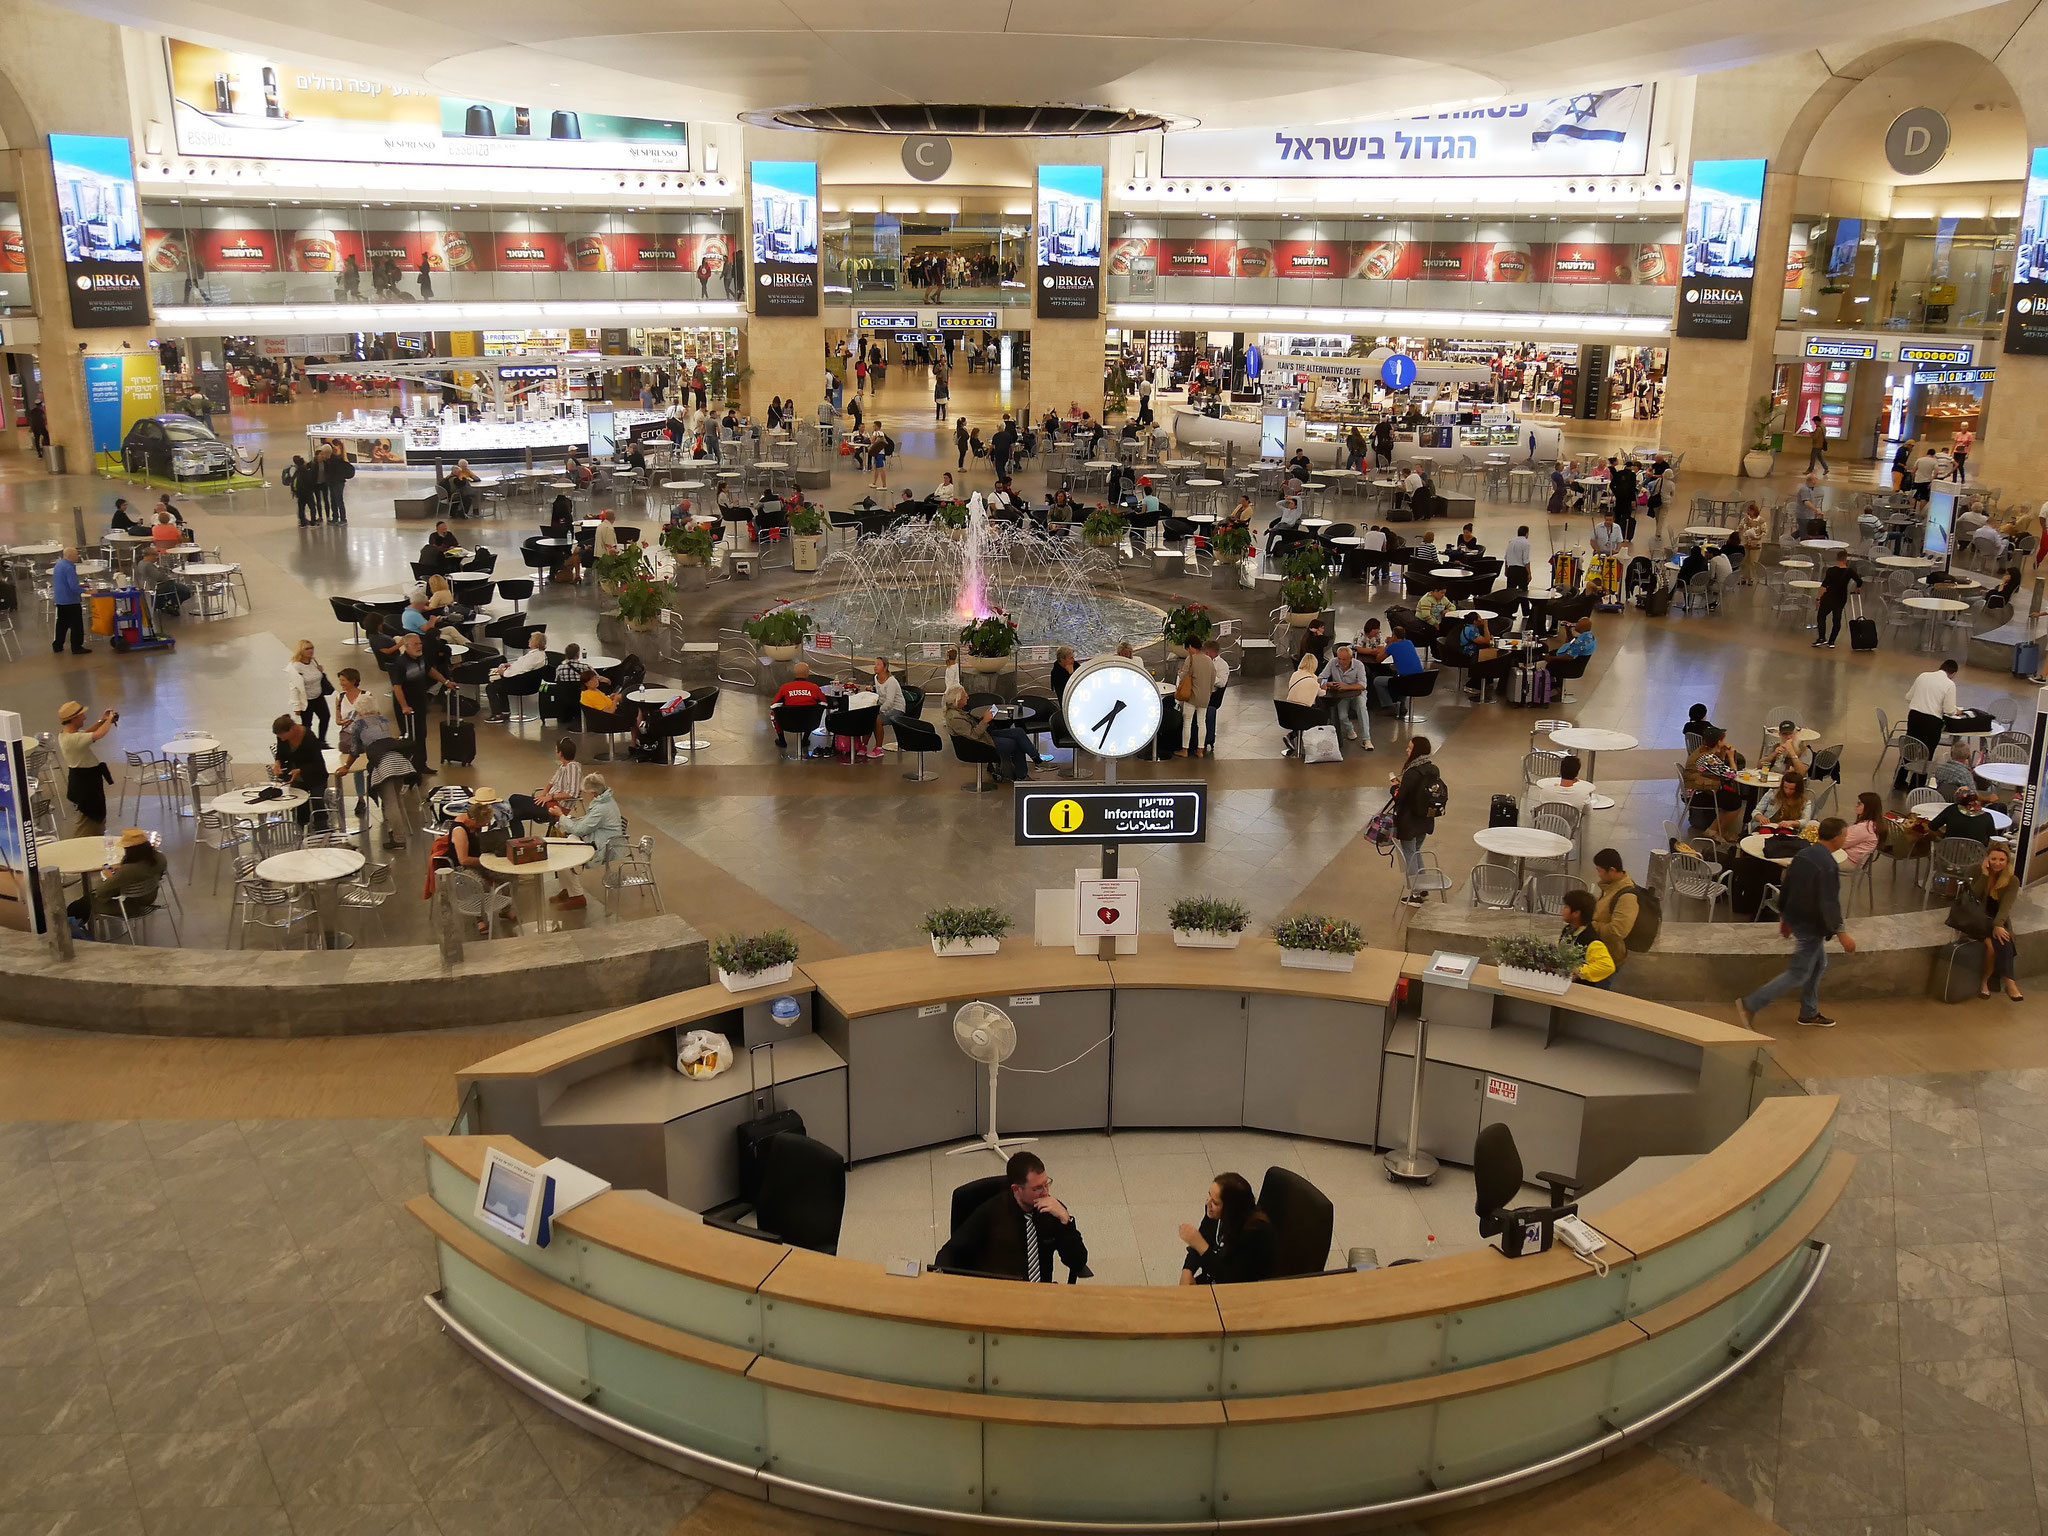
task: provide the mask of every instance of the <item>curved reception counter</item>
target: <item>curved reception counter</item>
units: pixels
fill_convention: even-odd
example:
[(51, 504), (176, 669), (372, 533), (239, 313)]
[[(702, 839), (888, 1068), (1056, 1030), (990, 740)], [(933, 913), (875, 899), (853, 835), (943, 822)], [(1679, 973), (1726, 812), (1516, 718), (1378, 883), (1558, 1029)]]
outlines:
[[(820, 962), (757, 994), (703, 988), (564, 1029), (468, 1069), (460, 1134), (428, 1139), (429, 1190), (409, 1207), (436, 1239), (442, 1288), (429, 1301), (456, 1339), (549, 1408), (628, 1449), (739, 1492), (888, 1528), (1354, 1529), (1477, 1501), (1609, 1455), (1711, 1392), (1778, 1333), (1816, 1281), (1827, 1251), (1814, 1234), (1854, 1165), (1832, 1147), (1832, 1098), (1758, 1097), (1761, 1036), (1667, 1007), (1577, 987), (1556, 999), (1507, 987), (1486, 967), (1466, 989), (1421, 984), (1420, 958), (1367, 951), (1350, 974), (1283, 969), (1270, 943), (1229, 951), (1177, 950), (1151, 936), (1111, 963), (1043, 949), (959, 961), (916, 950)], [(745, 1068), (693, 1082), (673, 1069), (676, 1030), (707, 1026), (775, 1061), (779, 1101), (854, 1161), (979, 1131), (978, 1071), (951, 1044), (952, 1012), (973, 997), (997, 1002), (1019, 1022), (1017, 1064), (1061, 1070), (1003, 1082), (1003, 1131), (1166, 1125), (1251, 1127), (1381, 1146), (1405, 1136), (1420, 1019), (1427, 1023), (1423, 1145), (1462, 1162), (1481, 1124), (1509, 1120), (1528, 1166), (1596, 1184), (1581, 1209), (1608, 1242), (1591, 1264), (1563, 1245), (1510, 1260), (1491, 1246), (1417, 1264), (1225, 1287), (1034, 1286), (927, 1272), (913, 1276), (707, 1226), (694, 1211), (735, 1193), (734, 1128), (758, 1103)], [(558, 1155), (615, 1186), (558, 1218), (547, 1247), (526, 1246), (472, 1214), (488, 1147), (530, 1163)]]

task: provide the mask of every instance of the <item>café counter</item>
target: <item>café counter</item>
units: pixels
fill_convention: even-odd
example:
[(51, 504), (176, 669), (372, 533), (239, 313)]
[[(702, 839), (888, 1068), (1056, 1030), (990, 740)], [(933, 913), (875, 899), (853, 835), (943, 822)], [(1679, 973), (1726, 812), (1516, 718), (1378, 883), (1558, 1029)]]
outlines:
[[(708, 987), (585, 1021), (465, 1070), (461, 1134), (427, 1139), (428, 1191), (408, 1207), (435, 1237), (442, 1286), (428, 1303), (463, 1345), (554, 1412), (646, 1457), (757, 1498), (897, 1529), (1041, 1529), (1061, 1522), (1165, 1529), (1360, 1528), (1486, 1498), (1609, 1455), (1694, 1404), (1766, 1346), (1806, 1298), (1827, 1256), (1815, 1233), (1854, 1165), (1835, 1149), (1832, 1097), (1758, 1097), (1761, 1036), (1673, 1008), (1577, 987), (1559, 999), (1516, 990), (1483, 967), (1469, 990), (1419, 985), (1422, 958), (1367, 950), (1351, 973), (1284, 970), (1269, 943), (1231, 951), (1177, 950), (1152, 937), (1114, 962), (1025, 947), (963, 961), (912, 951), (813, 962), (780, 987), (735, 995)], [(1479, 1080), (1468, 1118), (1455, 1095), (1424, 1110), (1439, 1137), (1522, 1111), (1539, 1089), (1558, 1097), (1515, 1126), (1529, 1168), (1570, 1150), (1587, 1184), (1624, 1173), (1592, 1219), (1608, 1241), (1596, 1268), (1563, 1246), (1511, 1260), (1490, 1246), (1417, 1264), (1228, 1287), (1037, 1286), (884, 1268), (707, 1227), (688, 1206), (727, 1198), (726, 1175), (690, 1165), (719, 1155), (751, 1094), (746, 1064), (708, 1082), (683, 1079), (671, 1065), (677, 1028), (711, 1027), (775, 1060), (781, 1102), (803, 1110), (808, 1132), (856, 1158), (975, 1132), (978, 1070), (950, 1041), (953, 1009), (979, 996), (1012, 1012), (1024, 1050), (1090, 1067), (1034, 1101), (1004, 1081), (1002, 1130), (1138, 1124), (1243, 1125), (1383, 1145), (1387, 1082), (1413, 1066), (1416, 1012), (1429, 1016), (1428, 1083)], [(472, 1215), (486, 1147), (530, 1162), (560, 1154), (616, 1186), (559, 1218), (548, 1248), (522, 1246)], [(1515, 1103), (1485, 1094), (1488, 1078), (1516, 1084)]]

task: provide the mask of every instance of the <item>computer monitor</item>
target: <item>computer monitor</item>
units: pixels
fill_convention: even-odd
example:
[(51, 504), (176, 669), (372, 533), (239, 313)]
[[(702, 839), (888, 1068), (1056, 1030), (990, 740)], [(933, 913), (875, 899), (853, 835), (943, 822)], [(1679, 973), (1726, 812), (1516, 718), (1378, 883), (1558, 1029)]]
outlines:
[(1937, 484), (1931, 487), (1926, 518), (1923, 542), (1923, 553), (1927, 558), (1940, 561), (1944, 570), (1948, 567), (1951, 555), (1955, 522), (1955, 492)]
[(482, 1222), (521, 1243), (532, 1245), (543, 1217), (544, 1178), (541, 1170), (516, 1160), (496, 1148), (488, 1148), (479, 1185), (474, 1215)]

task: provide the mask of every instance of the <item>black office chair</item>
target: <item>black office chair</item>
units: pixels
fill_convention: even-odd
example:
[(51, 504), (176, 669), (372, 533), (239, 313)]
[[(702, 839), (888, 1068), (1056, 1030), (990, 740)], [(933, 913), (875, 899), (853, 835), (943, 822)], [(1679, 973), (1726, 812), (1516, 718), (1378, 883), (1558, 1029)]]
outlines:
[(928, 754), (944, 750), (944, 743), (938, 731), (931, 725), (902, 712), (894, 712), (885, 717), (886, 723), (892, 728), (899, 751), (906, 756), (914, 755), (916, 759), (915, 769), (902, 776), (913, 782), (926, 782), (937, 778), (937, 774), (925, 772), (925, 759)]
[(1265, 1172), (1256, 1207), (1266, 1214), (1275, 1231), (1274, 1266), (1271, 1279), (1320, 1274), (1326, 1268), (1334, 1230), (1334, 1207), (1329, 1198), (1301, 1175), (1275, 1165)]
[(1555, 702), (1562, 704), (1577, 702), (1565, 686), (1568, 682), (1582, 677), (1590, 664), (1591, 656), (1552, 657), (1547, 664), (1559, 686)]
[(1568, 1197), (1578, 1191), (1577, 1180), (1555, 1173), (1538, 1173), (1535, 1180), (1550, 1189), (1550, 1202), (1542, 1206), (1514, 1207), (1509, 1204), (1519, 1194), (1524, 1182), (1523, 1167), (1511, 1129), (1504, 1123), (1498, 1122), (1481, 1128), (1475, 1146), (1473, 1165), (1476, 1210), (1481, 1238), (1501, 1237), (1501, 1252), (1509, 1258), (1520, 1256), (1532, 1235), (1537, 1240), (1537, 1253), (1551, 1248), (1556, 1220), (1577, 1213), (1577, 1204)]
[(799, 1133), (786, 1131), (769, 1137), (761, 1149), (761, 1183), (752, 1208), (756, 1219), (755, 1227), (745, 1227), (733, 1218), (748, 1207), (722, 1207), (719, 1215), (705, 1214), (704, 1224), (823, 1253), (836, 1255), (845, 1204), (845, 1165), (834, 1148)]
[(779, 729), (782, 735), (794, 735), (797, 754), (800, 760), (807, 755), (810, 735), (817, 730), (825, 715), (825, 706), (821, 704), (809, 705), (787, 705), (771, 709), (771, 718), (779, 721)]
[(531, 578), (506, 578), (496, 580), (496, 589), (498, 596), (514, 604), (516, 613), (522, 613), (524, 602), (532, 597), (535, 589), (535, 581)]
[(1008, 701), (1000, 694), (986, 691), (969, 692), (966, 704), (967, 709), (971, 711), (1006, 705)]
[(1440, 673), (1439, 668), (1427, 668), (1418, 672), (1399, 675), (1395, 678), (1393, 691), (1398, 702), (1400, 717), (1412, 725), (1427, 723), (1428, 715), (1414, 713), (1413, 700), (1427, 698), (1434, 692)]
[(702, 748), (696, 737), (696, 725), (714, 718), (718, 700), (718, 689), (714, 684), (689, 691), (687, 705), (664, 718), (664, 733), (667, 743), (667, 760), (672, 765), (674, 761), (674, 739), (687, 735), (692, 761)]
[(619, 735), (630, 735), (634, 728), (637, 707), (629, 703), (621, 703), (616, 711), (610, 712), (581, 708), (581, 733), (602, 736), (606, 745), (606, 762), (616, 762), (615, 743)]
[(926, 694), (924, 689), (904, 682), (902, 689), (905, 702), (903, 713), (914, 718), (921, 717)]
[[(949, 1242), (968, 1218), (990, 1200), (999, 1196), (1007, 1197), (1009, 1182), (1007, 1175), (994, 1175), (970, 1181), (954, 1188), (949, 1205)], [(1082, 1278), (1092, 1278), (1093, 1270), (1085, 1266), (1069, 1271), (1068, 1284), (1075, 1284)]]
[[(504, 679), (501, 684), (503, 696), (509, 701), (520, 701), (518, 710), (511, 718), (516, 723), (523, 724), (529, 717), (524, 702), (529, 699), (537, 700), (545, 680), (542, 671), (536, 670)], [(536, 718), (540, 707), (536, 701)]]
[(1319, 705), (1301, 705), (1282, 699), (1275, 699), (1274, 704), (1278, 725), (1288, 734), (1298, 755), (1301, 750), (1301, 733), (1309, 729), (1330, 723), (1327, 710)]
[(823, 725), (831, 741), (831, 750), (836, 758), (838, 737), (845, 737), (848, 742), (848, 754), (844, 761), (850, 765), (858, 761), (861, 750), (874, 735), (880, 716), (880, 705), (870, 705), (857, 710), (845, 708), (828, 711)]
[(971, 789), (977, 793), (985, 792), (988, 786), (985, 781), (983, 768), (1000, 767), (1003, 761), (1001, 754), (992, 746), (956, 734), (948, 736), (956, 759), (975, 768), (975, 782), (971, 785), (963, 785), (962, 789)]

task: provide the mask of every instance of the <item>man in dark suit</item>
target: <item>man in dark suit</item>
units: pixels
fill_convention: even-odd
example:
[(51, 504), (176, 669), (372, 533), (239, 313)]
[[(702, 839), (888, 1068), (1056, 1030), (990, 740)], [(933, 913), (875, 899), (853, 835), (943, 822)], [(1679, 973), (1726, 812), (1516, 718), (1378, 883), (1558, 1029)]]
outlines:
[(1052, 1282), (1055, 1255), (1076, 1273), (1086, 1272), (1087, 1251), (1071, 1212), (1053, 1195), (1043, 1162), (1034, 1154), (1019, 1151), (1010, 1157), (1005, 1168), (1009, 1184), (965, 1219), (938, 1254), (937, 1265), (1027, 1281)]

